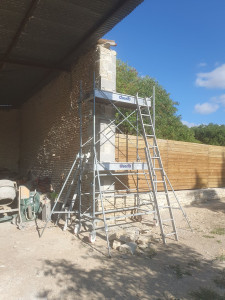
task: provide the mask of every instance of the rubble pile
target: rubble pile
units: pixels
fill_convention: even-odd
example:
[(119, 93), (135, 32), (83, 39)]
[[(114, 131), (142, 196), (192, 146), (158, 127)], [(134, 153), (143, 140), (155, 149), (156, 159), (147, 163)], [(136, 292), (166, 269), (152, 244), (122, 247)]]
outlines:
[(118, 251), (122, 254), (128, 254), (142, 256), (152, 257), (156, 255), (156, 246), (155, 248), (154, 244), (156, 241), (155, 237), (148, 232), (144, 231), (140, 231), (140, 229), (136, 228), (128, 228), (130, 229), (125, 229), (109, 234), (109, 239), (112, 249), (114, 249)]

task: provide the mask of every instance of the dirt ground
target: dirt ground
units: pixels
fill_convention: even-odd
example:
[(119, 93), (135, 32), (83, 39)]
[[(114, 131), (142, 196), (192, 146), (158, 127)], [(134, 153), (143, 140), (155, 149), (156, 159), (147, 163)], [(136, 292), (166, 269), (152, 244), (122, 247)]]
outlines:
[[(170, 241), (164, 246), (159, 238), (159, 229), (153, 225), (149, 217), (143, 219), (142, 223), (135, 222), (130, 224), (131, 227), (139, 227), (144, 235), (153, 237), (152, 244), (156, 252), (152, 256), (122, 254), (116, 250), (112, 250), (112, 259), (107, 258), (106, 243), (102, 234), (98, 236), (94, 245), (87, 242), (87, 233), (81, 233), (79, 237), (75, 237), (71, 230), (64, 231), (52, 224), (47, 228), (42, 238), (39, 238), (37, 227), (32, 223), (27, 224), (24, 230), (18, 230), (15, 225), (8, 223), (0, 223), (0, 299), (30, 299), (153, 299), (225, 299), (225, 199), (218, 201), (210, 201), (185, 207), (193, 228), (193, 234), (188, 228), (182, 218), (180, 211), (176, 211), (175, 216), (179, 234), (179, 242)], [(38, 221), (39, 229), (43, 226), (42, 222)]]

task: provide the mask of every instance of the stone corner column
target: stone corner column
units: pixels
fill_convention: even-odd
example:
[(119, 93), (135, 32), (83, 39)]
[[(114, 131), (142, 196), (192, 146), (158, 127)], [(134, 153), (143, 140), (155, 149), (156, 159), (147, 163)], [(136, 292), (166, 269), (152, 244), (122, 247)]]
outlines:
[[(100, 139), (100, 143), (96, 147), (97, 155), (100, 162), (115, 162), (115, 125), (113, 124), (109, 125), (115, 117), (115, 110), (110, 103), (96, 103), (96, 140)], [(106, 42), (103, 44), (99, 44), (97, 47), (96, 75), (96, 88), (105, 91), (116, 92), (116, 52), (110, 49), (110, 45)], [(113, 178), (110, 176), (101, 177), (101, 187), (103, 191), (107, 189), (114, 190)], [(110, 208), (106, 202), (106, 209)], [(100, 203), (97, 204), (100, 206)], [(101, 133), (99, 132), (104, 131)]]

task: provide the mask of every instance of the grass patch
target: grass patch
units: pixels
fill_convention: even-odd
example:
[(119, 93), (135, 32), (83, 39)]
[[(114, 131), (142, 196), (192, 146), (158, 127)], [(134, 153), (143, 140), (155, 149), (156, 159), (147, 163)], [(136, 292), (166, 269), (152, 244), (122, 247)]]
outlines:
[(178, 280), (179, 279), (183, 278), (184, 275), (192, 276), (191, 272), (187, 270), (182, 269), (180, 265), (176, 264), (177, 265), (172, 265), (168, 266), (171, 268), (169, 269), (172, 269)]
[(225, 254), (221, 254), (220, 256), (216, 257), (216, 259), (222, 262), (225, 261)]
[(214, 282), (216, 285), (217, 286), (220, 288), (223, 288), (224, 290), (225, 286), (225, 269), (219, 273), (219, 276), (214, 279)]
[(204, 238), (216, 238), (213, 236), (207, 235), (203, 235)]
[(220, 227), (216, 228), (210, 232), (210, 233), (218, 235), (225, 235), (225, 228), (221, 228)]
[(223, 300), (225, 299), (225, 295), (223, 296), (221, 296), (216, 292), (210, 289), (205, 288), (201, 288), (197, 291), (193, 291), (189, 293), (191, 297), (191, 299), (196, 300)]
[(217, 243), (221, 244), (223, 242), (220, 240), (216, 240)]

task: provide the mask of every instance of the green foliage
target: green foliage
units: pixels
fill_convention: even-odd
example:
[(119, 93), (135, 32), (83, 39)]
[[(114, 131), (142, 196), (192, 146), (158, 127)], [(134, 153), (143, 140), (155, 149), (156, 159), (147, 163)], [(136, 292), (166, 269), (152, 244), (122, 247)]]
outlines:
[(222, 235), (225, 235), (225, 228), (218, 227), (216, 228), (210, 232), (213, 234)]
[(48, 195), (50, 199), (51, 200), (55, 200), (58, 196), (58, 194), (54, 191), (52, 192)]
[[(125, 63), (119, 60), (117, 62), (117, 91), (121, 93), (133, 95), (137, 94), (141, 97), (148, 97), (152, 95), (153, 90), (153, 86), (155, 86), (156, 105), (155, 109), (156, 111), (156, 134), (158, 138), (177, 140), (183, 141), (196, 142), (193, 131), (186, 126), (182, 124), (180, 118), (177, 114), (177, 109), (178, 103), (173, 101), (170, 96), (162, 86), (156, 81), (152, 78), (148, 76), (140, 76), (136, 70)], [(129, 118), (131, 125), (128, 122), (124, 123), (121, 129), (124, 133), (136, 134), (136, 132), (132, 126), (136, 126), (136, 113)], [(132, 112), (126, 109), (122, 109), (123, 113), (126, 117)], [(117, 114), (117, 124), (123, 119), (118, 112)]]
[[(152, 95), (153, 90), (153, 86), (155, 86), (156, 105), (155, 104), (156, 116), (156, 134), (158, 138), (168, 139), (182, 141), (200, 143), (208, 144), (212, 145), (225, 146), (225, 125), (219, 125), (210, 123), (209, 125), (202, 125), (195, 127), (189, 128), (181, 122), (181, 117), (177, 113), (178, 102), (174, 102), (170, 97), (170, 94), (154, 79), (148, 76), (140, 76), (136, 69), (119, 60), (117, 62), (117, 91), (121, 93), (133, 95), (137, 94), (141, 97), (148, 97)], [(129, 134), (136, 134), (135, 126), (136, 128), (136, 114), (134, 114), (128, 118), (129, 122), (125, 122), (120, 127), (123, 132)], [(127, 109), (122, 109), (123, 114), (127, 117), (132, 111)], [(117, 124), (123, 120), (123, 118), (117, 111)]]
[(220, 254), (222, 255), (216, 257), (217, 260), (223, 262), (225, 261), (225, 255), (224, 254)]
[(207, 235), (203, 235), (203, 237), (208, 238), (216, 238), (213, 236)]
[(195, 136), (198, 140), (205, 144), (216, 145), (221, 146), (225, 146), (225, 125), (219, 125), (211, 123), (207, 125), (201, 125), (197, 127), (192, 127), (191, 129)]

